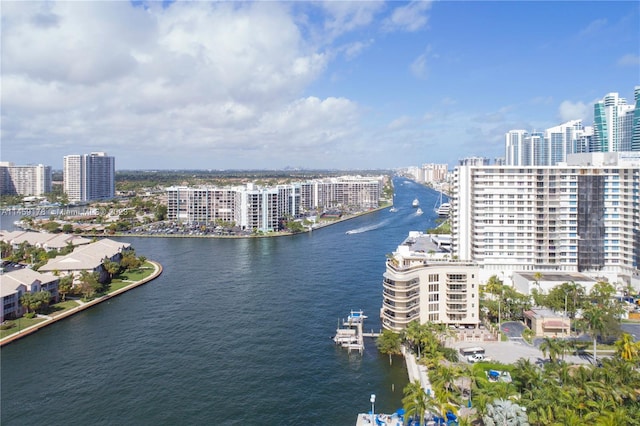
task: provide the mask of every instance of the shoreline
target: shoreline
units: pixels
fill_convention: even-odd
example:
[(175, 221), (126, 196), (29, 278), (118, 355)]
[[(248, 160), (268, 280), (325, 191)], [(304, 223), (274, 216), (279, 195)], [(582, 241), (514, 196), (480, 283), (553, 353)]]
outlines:
[(72, 316), (93, 306), (108, 300), (132, 289), (147, 283), (155, 279), (163, 272), (163, 268), (161, 264), (155, 261), (146, 260), (154, 266), (154, 272), (149, 276), (105, 295), (85, 303), (80, 304), (53, 317), (50, 317), (44, 321), (38, 323), (5, 337), (0, 340), (0, 348), (32, 334), (49, 325)]
[(201, 235), (179, 234), (160, 234), (138, 233), (125, 233), (117, 232), (112, 234), (98, 235), (90, 232), (74, 234), (75, 235), (86, 237), (110, 238), (114, 237), (130, 237), (153, 238), (203, 238), (226, 239), (239, 239), (262, 238), (291, 237), (292, 236), (306, 234), (330, 226), (366, 215), (392, 207), (393, 203), (384, 206), (378, 207), (364, 212), (358, 213), (332, 221), (314, 226), (310, 229), (302, 232), (292, 233), (289, 232), (271, 233), (264, 235)]

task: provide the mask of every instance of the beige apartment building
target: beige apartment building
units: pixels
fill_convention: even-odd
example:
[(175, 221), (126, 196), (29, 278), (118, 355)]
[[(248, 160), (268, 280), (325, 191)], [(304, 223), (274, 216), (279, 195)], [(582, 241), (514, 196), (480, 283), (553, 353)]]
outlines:
[(410, 322), (417, 320), (421, 323), (431, 322), (455, 326), (469, 326), (476, 327), (480, 324), (479, 309), (479, 267), (472, 262), (455, 260), (445, 251), (440, 250), (432, 236), (413, 230), (401, 245), (388, 257), (383, 278), (383, 303), (381, 311), (382, 324), (385, 329), (400, 331), (406, 328)]

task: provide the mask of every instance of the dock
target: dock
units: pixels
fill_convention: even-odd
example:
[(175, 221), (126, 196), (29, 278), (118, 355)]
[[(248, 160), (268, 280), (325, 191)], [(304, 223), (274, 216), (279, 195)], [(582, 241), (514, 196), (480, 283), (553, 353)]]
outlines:
[(349, 351), (358, 351), (361, 355), (364, 350), (364, 341), (365, 333), (363, 333), (363, 322), (367, 317), (364, 315), (362, 310), (356, 311), (352, 310), (347, 318), (342, 321), (342, 327), (338, 326), (335, 337), (333, 339), (336, 344), (341, 346)]

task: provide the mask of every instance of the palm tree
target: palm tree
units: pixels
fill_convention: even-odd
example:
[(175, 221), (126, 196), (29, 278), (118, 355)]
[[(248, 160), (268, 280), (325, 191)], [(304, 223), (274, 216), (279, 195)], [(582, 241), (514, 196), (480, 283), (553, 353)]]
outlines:
[(545, 337), (540, 345), (540, 349), (545, 357), (549, 353), (549, 358), (551, 362), (555, 362), (558, 354), (560, 350), (557, 340), (547, 337)]
[(417, 348), (417, 354), (419, 360), (421, 353), (421, 349), (422, 343), (427, 332), (426, 327), (417, 320), (410, 322), (405, 330), (405, 337), (409, 342), (412, 347)]
[(603, 311), (594, 306), (590, 306), (585, 312), (584, 310), (583, 317), (586, 322), (591, 334), (593, 341), (593, 360), (594, 366), (597, 362), (597, 336), (603, 334), (606, 324)]
[(640, 343), (634, 341), (632, 336), (627, 333), (623, 333), (619, 339), (615, 342), (616, 350), (617, 355), (622, 359), (626, 361), (634, 363), (638, 363), (639, 359), (640, 351)]
[(515, 368), (512, 373), (515, 377), (515, 381), (518, 391), (521, 393), (528, 389), (538, 388), (541, 381), (541, 376), (539, 371), (535, 365), (525, 358), (520, 358), (515, 364)]
[(408, 383), (403, 392), (404, 396), (402, 401), (406, 416), (414, 415), (420, 418), (420, 424), (424, 424), (425, 412), (432, 404), (431, 397), (427, 395), (419, 381), (416, 381)]

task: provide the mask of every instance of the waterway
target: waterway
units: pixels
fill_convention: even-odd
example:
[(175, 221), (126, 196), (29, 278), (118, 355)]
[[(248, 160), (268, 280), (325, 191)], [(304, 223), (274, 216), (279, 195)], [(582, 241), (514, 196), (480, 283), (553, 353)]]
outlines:
[[(370, 394), (376, 394), (375, 412), (392, 412), (401, 407), (402, 391), (408, 380), (404, 361), (398, 357), (390, 367), (388, 357), (377, 352), (373, 339), (365, 339), (366, 348), (364, 354), (349, 354), (331, 341), (340, 317), (344, 319), (351, 309), (363, 309), (368, 316), (364, 329), (379, 331), (385, 254), (394, 250), (410, 230), (425, 230), (436, 225), (433, 208), (439, 193), (413, 182), (396, 177), (396, 213), (385, 209), (309, 233), (288, 237), (251, 239), (143, 238), (117, 238), (131, 243), (138, 253), (164, 264), (164, 273), (154, 281), (1, 349), (1, 422), (4, 426), (30, 424), (152, 425), (201, 424), (234, 425), (355, 425), (357, 413), (370, 411)], [(417, 216), (410, 202), (418, 196), (425, 214)], [(1, 226), (6, 230), (9, 217), (3, 217)]]

